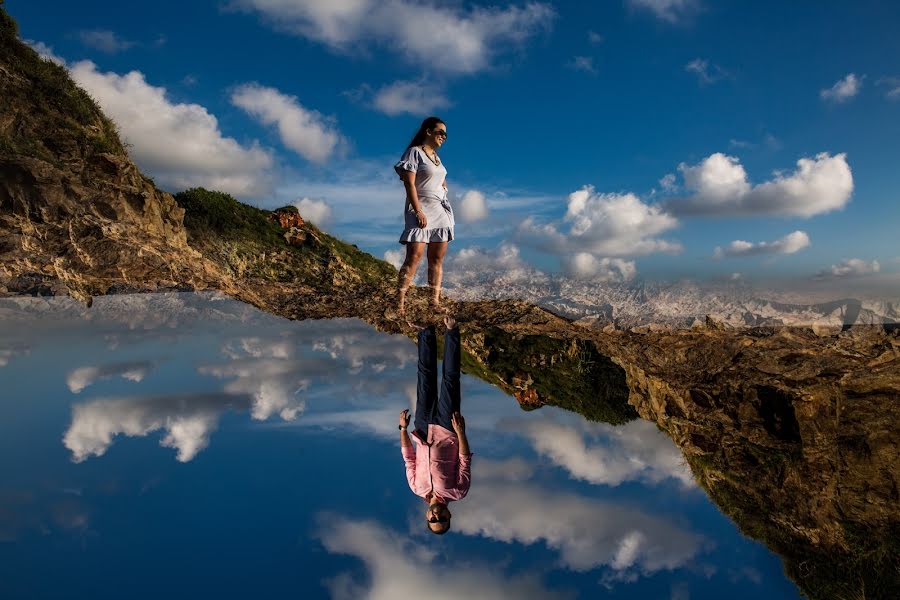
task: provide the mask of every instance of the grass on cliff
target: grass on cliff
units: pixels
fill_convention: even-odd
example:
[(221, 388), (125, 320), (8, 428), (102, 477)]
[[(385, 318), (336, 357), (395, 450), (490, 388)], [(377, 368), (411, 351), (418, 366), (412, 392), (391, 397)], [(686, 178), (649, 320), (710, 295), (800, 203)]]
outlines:
[(514, 335), (497, 328), (485, 331), (484, 346), (488, 353), (480, 359), (487, 365), (482, 367), (474, 358), (463, 356), (463, 365), (466, 371), (493, 383), (502, 380), (509, 383), (516, 374), (525, 374), (533, 380), (531, 387), (550, 404), (580, 414), (589, 420), (619, 425), (638, 418), (636, 412), (628, 402), (628, 390), (623, 370), (597, 351), (593, 344), (583, 341), (563, 341), (540, 335)]
[(66, 68), (43, 58), (18, 38), (18, 28), (16, 22), (5, 10), (0, 0), (0, 66), (12, 76), (0, 78), (0, 121), (10, 124), (0, 129), (0, 156), (30, 156), (56, 163), (58, 154), (74, 151), (72, 142), (83, 157), (95, 153), (111, 153), (123, 156), (127, 154), (113, 122), (105, 116), (91, 96), (71, 79)]
[[(270, 219), (271, 212), (241, 203), (226, 193), (196, 188), (177, 193), (174, 198), (185, 211), (184, 221), (192, 245), (199, 246), (223, 260), (239, 275), (246, 274), (283, 282), (291, 282), (316, 278), (324, 272), (329, 261), (337, 258), (350, 267), (364, 281), (374, 283), (395, 278), (397, 272), (390, 264), (379, 260), (353, 246), (331, 236), (307, 222), (302, 228), (309, 242), (297, 247), (289, 245), (284, 240), (282, 227)], [(284, 210), (297, 211), (293, 206)]]

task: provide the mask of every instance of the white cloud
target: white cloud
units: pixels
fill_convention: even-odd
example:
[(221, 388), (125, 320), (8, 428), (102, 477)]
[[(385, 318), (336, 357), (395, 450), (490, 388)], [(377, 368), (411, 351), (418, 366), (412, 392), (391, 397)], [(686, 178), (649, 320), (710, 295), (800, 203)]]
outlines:
[(659, 181), (659, 184), (665, 192), (671, 192), (677, 189), (676, 176), (671, 173), (664, 175)]
[(385, 251), (383, 255), (383, 259), (394, 266), (395, 268), (399, 269), (402, 265), (405, 259), (405, 252), (401, 250), (395, 250), (389, 250)]
[(81, 61), (70, 68), (73, 79), (96, 99), (105, 113), (120, 127), (124, 140), (131, 145), (130, 153), (138, 165), (165, 186), (177, 190), (201, 186), (241, 196), (259, 196), (270, 190), (272, 155), (255, 143), (246, 148), (232, 138), (222, 136), (216, 118), (200, 105), (170, 102), (164, 88), (149, 85), (140, 71), (132, 71), (124, 75), (99, 72), (93, 62)]
[(837, 82), (830, 88), (821, 90), (819, 95), (823, 100), (841, 103), (848, 101), (859, 93), (862, 85), (862, 78), (858, 78), (854, 73), (850, 73), (845, 77)]
[(572, 255), (563, 257), (563, 265), (567, 274), (575, 279), (590, 280), (597, 282), (620, 282), (629, 281), (635, 277), (637, 273), (635, 262), (617, 258), (599, 258), (587, 252), (579, 252)]
[(603, 36), (599, 33), (591, 30), (592, 31), (588, 31), (588, 42), (594, 45), (602, 43), (604, 40)]
[(315, 224), (321, 227), (330, 223), (332, 215), (330, 206), (323, 200), (319, 200), (307, 198), (302, 198), (292, 203), (299, 211), (302, 218)]
[(485, 196), (482, 192), (475, 190), (469, 190), (463, 196), (456, 212), (461, 222), (467, 223), (471, 223), (483, 220), (488, 216), (489, 212), (487, 202)]
[(793, 254), (810, 246), (811, 242), (808, 235), (804, 231), (797, 230), (779, 239), (769, 242), (765, 241), (756, 243), (739, 240), (732, 241), (726, 248), (716, 247), (714, 256), (718, 258), (725, 256), (733, 257), (769, 254)]
[(856, 258), (844, 259), (839, 263), (832, 265), (829, 269), (825, 269), (817, 273), (815, 277), (818, 279), (832, 279), (847, 278), (878, 273), (880, 270), (880, 263), (876, 260), (869, 262)]
[(237, 87), (231, 97), (231, 102), (265, 125), (276, 127), (283, 143), (289, 148), (306, 159), (316, 163), (323, 163), (336, 153), (345, 142), (332, 121), (316, 111), (303, 107), (294, 96), (286, 95), (273, 88), (250, 83)]
[(542, 277), (541, 273), (534, 270), (521, 259), (519, 247), (509, 242), (503, 242), (497, 248), (490, 250), (473, 247), (465, 248), (450, 257), (445, 273), (445, 284), (449, 287), (459, 287), (488, 278), (498, 285), (509, 283), (528, 281), (536, 277)]
[(102, 456), (112, 443), (114, 436), (143, 437), (154, 431), (163, 430), (165, 434), (159, 445), (177, 449), (177, 461), (187, 462), (208, 445), (210, 435), (217, 427), (219, 414), (233, 402), (240, 402), (239, 398), (216, 395), (186, 395), (180, 396), (103, 399), (73, 406), (71, 423), (64, 435), (63, 443), (71, 452), (73, 462), (81, 462), (92, 456)]
[(568, 196), (568, 208), (563, 222), (568, 225), (568, 231), (561, 232), (555, 224), (538, 224), (531, 216), (518, 227), (517, 238), (523, 243), (532, 244), (549, 252), (569, 255), (579, 252), (587, 252), (598, 256), (613, 257), (645, 255), (657, 252), (677, 253), (682, 249), (679, 243), (658, 239), (653, 237), (678, 225), (677, 220), (658, 206), (646, 204), (632, 193), (618, 194), (597, 193), (592, 186), (586, 186)]
[(891, 100), (900, 100), (900, 77), (885, 77), (877, 80), (877, 85), (882, 86), (886, 86), (887, 90), (885, 93), (885, 97)]
[(425, 546), (414, 543), (373, 521), (355, 521), (332, 515), (320, 517), (319, 537), (327, 552), (356, 557), (364, 564), (367, 572), (362, 581), (354, 579), (349, 571), (337, 576), (327, 582), (333, 600), (415, 598), (425, 595), (431, 600), (448, 600), (462, 598), (475, 598), (488, 600), (512, 598), (542, 599), (568, 597), (547, 590), (534, 575), (506, 577), (497, 566), (469, 562), (458, 564), (446, 564), (438, 559), (438, 554)]
[(574, 571), (584, 572), (605, 566), (617, 573), (648, 574), (685, 565), (701, 550), (702, 538), (661, 518), (647, 514), (635, 508), (526, 484), (510, 482), (493, 482), (478, 475), (477, 462), (472, 464), (478, 481), (454, 513), (454, 530), (469, 535), (480, 536), (503, 542), (528, 545), (543, 542), (549, 548), (559, 552), (561, 564)]
[(64, 67), (66, 66), (66, 61), (54, 53), (53, 48), (43, 42), (30, 40), (25, 40), (23, 41), (40, 55), (43, 58)]
[(376, 109), (385, 114), (393, 116), (405, 113), (422, 117), (430, 115), (441, 109), (451, 106), (451, 102), (439, 88), (424, 80), (418, 81), (397, 81), (382, 87), (375, 92), (372, 99), (372, 106)]
[(636, 9), (650, 10), (657, 18), (670, 23), (677, 23), (697, 11), (700, 3), (696, 0), (626, 0), (629, 5)]
[(153, 367), (153, 363), (145, 361), (138, 362), (120, 363), (95, 367), (84, 367), (76, 368), (67, 375), (66, 382), (71, 392), (79, 393), (84, 389), (99, 380), (107, 379), (118, 376), (130, 381), (140, 382)]
[(714, 64), (710, 65), (709, 60), (697, 58), (685, 64), (685, 70), (693, 73), (697, 76), (699, 81), (702, 85), (706, 85), (718, 82), (729, 77), (729, 73), (718, 65)]
[(647, 483), (658, 483), (667, 479), (674, 479), (686, 487), (693, 486), (693, 478), (677, 446), (651, 423), (643, 420), (636, 420), (621, 426), (583, 422), (572, 425), (545, 419), (544, 420), (514, 421), (506, 424), (506, 428), (520, 432), (528, 438), (538, 454), (549, 458), (552, 462), (568, 471), (573, 478), (604, 485), (616, 486), (629, 481), (641, 481)]
[(569, 67), (575, 70), (585, 72), (591, 74), (597, 74), (598, 70), (594, 64), (593, 57), (587, 56), (574, 56), (568, 64)]
[(0, 367), (4, 367), (8, 365), (11, 360), (16, 357), (30, 354), (31, 350), (29, 346), (22, 343), (15, 342), (10, 344), (4, 348), (0, 348)]
[(775, 215), (808, 217), (841, 209), (849, 202), (853, 189), (852, 172), (843, 153), (832, 156), (827, 153), (820, 153), (814, 158), (802, 158), (797, 161), (797, 169), (791, 174), (776, 173), (772, 180), (753, 186), (749, 182), (746, 171), (737, 158), (720, 153), (714, 153), (693, 167), (683, 163), (678, 167), (684, 178), (685, 187), (694, 195), (670, 202), (667, 207), (680, 214), (735, 215)]
[(129, 49), (135, 46), (135, 42), (123, 39), (114, 32), (107, 30), (94, 29), (96, 30), (83, 30), (78, 32), (77, 36), (81, 43), (87, 46), (101, 51), (106, 53), (113, 54)]
[(231, 6), (260, 14), (279, 28), (343, 51), (363, 49), (369, 43), (395, 48), (408, 62), (426, 67), (431, 70), (452, 73), (473, 73), (487, 68), (496, 55), (511, 46), (521, 45), (536, 32), (549, 26), (556, 14), (550, 5), (532, 2), (520, 7), (494, 8), (474, 7), (467, 10), (457, 6), (397, 0), (382, 2), (375, 0), (348, 0), (341, 2), (322, 2), (318, 0), (234, 0)]

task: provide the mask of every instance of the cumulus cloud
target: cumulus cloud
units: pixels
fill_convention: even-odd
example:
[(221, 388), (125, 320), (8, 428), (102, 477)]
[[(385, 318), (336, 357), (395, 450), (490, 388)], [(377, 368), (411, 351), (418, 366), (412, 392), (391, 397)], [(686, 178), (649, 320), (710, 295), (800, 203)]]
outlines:
[(239, 196), (260, 196), (270, 189), (270, 170), (273, 164), (272, 155), (255, 143), (247, 147), (222, 134), (216, 118), (200, 105), (171, 102), (165, 88), (149, 85), (140, 71), (132, 71), (124, 75), (100, 72), (92, 61), (82, 61), (73, 65), (70, 70), (73, 79), (96, 99), (105, 113), (117, 123), (125, 141), (131, 145), (130, 153), (139, 166), (165, 186), (176, 190), (199, 186), (223, 191)]
[(844, 153), (833, 156), (823, 152), (812, 158), (802, 158), (797, 161), (797, 169), (791, 174), (776, 173), (772, 180), (754, 186), (750, 184), (746, 171), (737, 158), (720, 153), (714, 153), (696, 165), (679, 164), (679, 170), (683, 175), (685, 187), (694, 195), (669, 202), (666, 207), (678, 214), (733, 215), (771, 215), (808, 217), (841, 209), (849, 202), (853, 189), (852, 173)]
[(579, 252), (563, 258), (563, 266), (566, 273), (576, 279), (587, 279), (597, 282), (620, 282), (629, 281), (635, 277), (637, 273), (635, 262), (617, 258), (599, 258), (587, 252)]
[(699, 8), (699, 2), (696, 0), (626, 0), (628, 5), (636, 9), (651, 11), (658, 18), (662, 20), (673, 24), (683, 20), (696, 12)]
[(73, 462), (81, 462), (92, 456), (101, 457), (111, 445), (115, 436), (142, 437), (162, 429), (165, 433), (159, 445), (176, 449), (178, 462), (189, 462), (196, 454), (208, 446), (210, 434), (216, 429), (220, 413), (233, 404), (246, 404), (243, 399), (223, 395), (209, 394), (103, 399), (73, 406), (71, 423), (63, 438), (64, 446), (71, 451)]
[(732, 241), (726, 248), (716, 247), (714, 256), (718, 258), (725, 256), (732, 257), (751, 256), (769, 254), (793, 254), (812, 245), (808, 236), (805, 232), (797, 230), (777, 240), (754, 243), (741, 240)]
[(729, 77), (728, 72), (718, 65), (714, 64), (711, 65), (707, 59), (696, 58), (685, 65), (685, 70), (696, 75), (701, 85), (706, 85), (715, 83)]
[(659, 186), (666, 192), (671, 192), (677, 189), (676, 176), (671, 173), (664, 175), (659, 181)]
[(140, 382), (154, 367), (153, 363), (146, 361), (135, 361), (106, 365), (98, 367), (93, 366), (76, 368), (67, 375), (66, 381), (70, 391), (77, 394), (97, 381), (119, 376), (129, 381)]
[(415, 81), (406, 81), (400, 80), (384, 86), (373, 93), (371, 103), (376, 110), (391, 116), (402, 114), (409, 114), (422, 117), (433, 114), (452, 105), (441, 89), (436, 89), (432, 83), (423, 80)]
[(621, 426), (583, 422), (575, 424), (566, 424), (547, 419), (542, 420), (514, 421), (505, 423), (504, 428), (522, 433), (531, 443), (537, 453), (550, 459), (553, 463), (567, 471), (574, 478), (597, 484), (616, 486), (629, 481), (641, 481), (647, 483), (657, 483), (669, 479), (677, 481), (685, 487), (693, 486), (693, 478), (678, 448), (649, 421), (636, 420)]
[(880, 264), (876, 259), (869, 262), (856, 258), (849, 259), (843, 259), (840, 263), (831, 265), (831, 267), (818, 272), (815, 276), (816, 279), (837, 279), (848, 278), (877, 273), (880, 271)]
[(479, 477), (479, 485), (472, 487), (465, 501), (454, 513), (454, 530), (467, 535), (480, 536), (507, 543), (515, 542), (526, 545), (542, 542), (559, 553), (561, 564), (574, 571), (585, 572), (604, 566), (616, 572), (620, 577), (627, 573), (648, 575), (661, 570), (674, 569), (684, 565), (700, 552), (703, 539), (699, 535), (681, 528), (664, 519), (647, 514), (635, 508), (558, 491), (526, 483), (494, 482), (479, 476), (475, 462), (473, 477)]
[(820, 97), (824, 100), (839, 103), (847, 102), (858, 94), (861, 88), (863, 78), (857, 76), (853, 73), (851, 73), (838, 81), (830, 88), (820, 90)]
[(319, 200), (307, 198), (302, 198), (292, 203), (299, 211), (302, 218), (313, 223), (318, 226), (322, 227), (330, 223), (332, 214), (330, 206), (323, 200)]
[(463, 196), (458, 206), (457, 214), (461, 222), (470, 223), (480, 221), (486, 218), (489, 212), (487, 202), (485, 196), (482, 192), (475, 190), (469, 190)]
[(496, 565), (480, 565), (475, 563), (443, 564), (436, 553), (425, 546), (413, 543), (373, 521), (355, 521), (334, 515), (322, 515), (320, 519), (319, 537), (327, 552), (356, 557), (365, 565), (366, 575), (362, 580), (357, 580), (348, 572), (334, 577), (327, 583), (333, 600), (345, 600), (420, 597), (425, 590), (431, 600), (447, 600), (466, 597), (484, 599), (528, 598), (543, 599), (567, 597), (545, 589), (534, 575), (505, 576)]
[[(325, 3), (318, 0), (297, 0), (290, 2), (267, 0), (234, 0), (230, 6), (259, 14), (280, 29), (324, 44), (339, 51), (358, 50), (370, 43), (395, 48), (408, 62), (446, 73), (473, 73), (489, 67), (494, 56), (513, 46), (520, 46), (537, 32), (548, 27), (555, 15), (551, 5), (533, 2), (520, 6), (463, 8), (459, 6), (396, 0), (381, 2), (377, 0), (359, 0)], [(440, 31), (434, 29), (438, 22)]]
[(488, 279), (499, 285), (510, 283), (530, 281), (536, 278), (542, 278), (543, 274), (529, 266), (520, 256), (520, 249), (514, 243), (504, 242), (494, 249), (486, 249), (474, 247), (465, 248), (449, 258), (448, 267), (445, 271), (445, 285), (449, 287), (465, 286), (470, 284)]
[(77, 33), (77, 37), (82, 44), (91, 48), (110, 54), (114, 54), (131, 48), (135, 46), (136, 42), (124, 39), (114, 32), (108, 30), (95, 29), (91, 30), (82, 30)]
[(587, 252), (598, 256), (613, 257), (644, 255), (659, 252), (674, 253), (681, 252), (681, 244), (656, 238), (660, 234), (677, 226), (677, 219), (658, 206), (644, 203), (632, 193), (618, 194), (597, 193), (592, 186), (586, 186), (568, 196), (568, 208), (562, 224), (567, 226), (567, 230), (561, 231), (557, 224), (538, 224), (532, 216), (520, 224), (517, 233), (518, 240), (552, 253), (571, 255), (580, 252)]
[(284, 145), (306, 159), (316, 163), (323, 163), (336, 152), (345, 142), (332, 121), (316, 111), (303, 107), (296, 97), (284, 94), (273, 88), (262, 86), (256, 83), (249, 83), (237, 87), (231, 95), (231, 102), (266, 126), (275, 126)]
[(383, 255), (383, 259), (394, 266), (395, 268), (399, 269), (402, 265), (405, 259), (405, 252), (401, 250), (386, 250)]

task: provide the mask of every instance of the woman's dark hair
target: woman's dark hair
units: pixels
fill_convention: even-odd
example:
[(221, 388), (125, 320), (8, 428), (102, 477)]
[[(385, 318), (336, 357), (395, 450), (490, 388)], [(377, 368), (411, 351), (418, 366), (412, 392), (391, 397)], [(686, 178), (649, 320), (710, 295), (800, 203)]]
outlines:
[(433, 129), (438, 124), (444, 124), (446, 125), (444, 121), (437, 117), (433, 116), (424, 119), (419, 129), (412, 139), (406, 149), (412, 148), (410, 147), (421, 145), (428, 135), (426, 131)]

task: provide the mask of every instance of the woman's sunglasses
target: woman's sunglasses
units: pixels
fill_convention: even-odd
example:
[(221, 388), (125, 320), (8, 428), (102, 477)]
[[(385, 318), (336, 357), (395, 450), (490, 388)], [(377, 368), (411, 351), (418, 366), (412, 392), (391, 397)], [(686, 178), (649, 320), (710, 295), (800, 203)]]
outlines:
[(442, 136), (446, 139), (448, 136), (446, 130), (434, 129), (433, 134), (437, 136)]
[(429, 517), (428, 522), (431, 523), (449, 523), (450, 519), (447, 517), (433, 518), (435, 517)]

